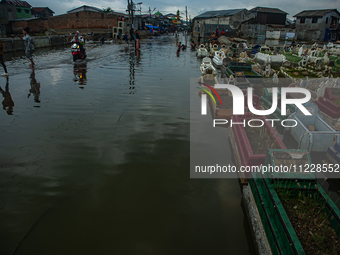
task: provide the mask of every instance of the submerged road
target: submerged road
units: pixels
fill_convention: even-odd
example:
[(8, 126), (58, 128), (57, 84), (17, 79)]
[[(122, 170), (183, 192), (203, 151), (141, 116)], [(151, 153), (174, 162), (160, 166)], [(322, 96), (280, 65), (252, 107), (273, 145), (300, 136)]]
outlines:
[[(143, 41), (141, 52), (138, 56), (131, 55), (124, 44), (87, 45), (88, 59), (83, 63), (73, 64), (69, 48), (37, 50), (34, 60), (37, 67), (31, 69), (27, 60), (19, 54), (13, 57), (5, 55), (10, 76), (8, 80), (7, 89), (14, 103), (13, 109), (0, 110), (0, 254), (6, 255), (15, 254), (157, 254), (253, 254), (249, 229), (241, 204), (241, 192), (237, 180), (205, 180), (189, 178), (190, 149), (189, 142), (189, 94), (190, 78), (200, 77), (199, 62), (189, 48), (176, 57), (176, 46), (178, 42), (172, 35)], [(0, 86), (5, 90), (7, 78), (0, 78)], [(182, 44), (186, 38), (181, 37)]]

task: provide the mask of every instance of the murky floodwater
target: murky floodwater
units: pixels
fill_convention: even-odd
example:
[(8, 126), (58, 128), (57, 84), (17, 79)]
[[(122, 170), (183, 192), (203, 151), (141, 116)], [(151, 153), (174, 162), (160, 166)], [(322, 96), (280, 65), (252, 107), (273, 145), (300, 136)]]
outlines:
[(190, 77), (200, 77), (199, 62), (189, 49), (176, 57), (176, 41), (174, 37), (164, 37), (143, 41), (141, 53), (136, 57), (131, 56), (126, 45), (88, 45), (88, 60), (81, 64), (72, 64), (69, 48), (37, 51), (35, 56), (36, 70), (29, 69), (28, 62), (19, 53), (6, 63), (11, 74), (6, 87), (6, 78), (0, 78), (0, 86), (7, 91), (7, 105), (10, 95), (14, 103), (13, 109), (0, 110), (0, 254), (217, 254), (251, 254), (253, 249), (246, 239), (249, 231), (241, 205), (241, 192), (237, 180), (201, 180), (189, 178), (189, 93)]

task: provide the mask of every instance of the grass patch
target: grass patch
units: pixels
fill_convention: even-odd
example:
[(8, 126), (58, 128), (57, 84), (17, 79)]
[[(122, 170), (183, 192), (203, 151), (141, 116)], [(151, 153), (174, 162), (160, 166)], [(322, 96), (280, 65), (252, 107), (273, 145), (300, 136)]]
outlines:
[[(254, 154), (266, 154), (267, 150), (269, 149), (276, 148), (276, 144), (273, 140), (265, 127), (265, 126), (257, 128), (247, 126), (245, 129), (247, 136), (252, 148)], [(255, 121), (251, 124), (254, 125), (258, 125), (261, 123), (255, 123)]]
[(247, 70), (245, 71), (244, 72), (246, 76), (251, 76), (249, 75), (253, 76), (257, 76), (257, 74), (256, 73), (252, 71)]
[(278, 78), (286, 78), (286, 76), (281, 72), (278, 73)]
[(333, 100), (333, 103), (339, 106), (340, 106), (340, 98)]
[(340, 68), (340, 58), (338, 58), (334, 61), (335, 67)]
[(297, 63), (302, 60), (302, 57), (300, 57), (296, 56), (289, 52), (283, 52), (283, 55), (285, 55), (286, 59), (291, 62), (293, 63)]
[(284, 188), (276, 188), (276, 191), (281, 201), (297, 235), (307, 255), (308, 254), (340, 254), (340, 240), (329, 221), (331, 215), (325, 212), (326, 203), (319, 198), (317, 191), (309, 191), (309, 189), (305, 191), (291, 190)]
[(288, 73), (291, 77), (296, 78), (305, 78), (307, 76), (311, 78), (318, 78), (320, 77), (316, 74), (307, 70), (293, 69), (291, 69), (285, 72)]

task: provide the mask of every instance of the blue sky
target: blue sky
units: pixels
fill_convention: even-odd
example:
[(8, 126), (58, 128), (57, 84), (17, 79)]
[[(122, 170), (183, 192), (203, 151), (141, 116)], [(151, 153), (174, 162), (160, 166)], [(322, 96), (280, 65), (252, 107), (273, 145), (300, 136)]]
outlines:
[[(264, 0), (253, 1), (249, 0), (213, 0), (213, 2), (205, 0), (187, 1), (189, 0), (174, 0), (170, 1), (166, 0), (138, 0), (134, 3), (142, 2), (142, 13), (146, 13), (149, 8), (158, 10), (164, 14), (171, 12), (175, 13), (178, 8), (181, 12), (185, 12), (185, 6), (188, 6), (188, 13), (192, 18), (197, 15), (210, 10), (236, 9), (241, 8), (245, 8), (250, 9), (257, 6), (270, 7), (275, 7), (289, 13), (289, 18), (303, 10), (318, 9), (332, 9), (340, 7), (340, 0), (298, 0), (300, 1), (292, 0), (270, 0), (272, 1)], [(125, 12), (127, 4), (127, 1), (119, 0), (114, 0), (110, 1), (106, 0), (99, 0), (95, 1), (87, 0), (26, 0), (34, 7), (48, 7), (54, 11), (56, 15), (64, 13), (69, 10), (82, 5), (89, 5), (101, 8), (111, 7), (114, 11), (121, 12)]]

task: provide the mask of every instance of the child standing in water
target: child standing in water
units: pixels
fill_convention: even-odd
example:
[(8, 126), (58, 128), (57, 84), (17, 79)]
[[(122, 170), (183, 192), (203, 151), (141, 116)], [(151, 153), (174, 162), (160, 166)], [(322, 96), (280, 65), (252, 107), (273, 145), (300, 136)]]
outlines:
[(128, 42), (128, 34), (127, 31), (123, 37), (124, 40), (127, 44)]
[(29, 29), (30, 28), (26, 27), (23, 29), (23, 33), (24, 37), (20, 39), (24, 40), (23, 41), (25, 46), (25, 53), (27, 58), (31, 61), (31, 65), (30, 66), (32, 67), (36, 64), (33, 61), (32, 53), (35, 48), (33, 44), (32, 39), (29, 34)]

